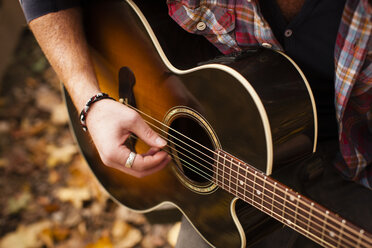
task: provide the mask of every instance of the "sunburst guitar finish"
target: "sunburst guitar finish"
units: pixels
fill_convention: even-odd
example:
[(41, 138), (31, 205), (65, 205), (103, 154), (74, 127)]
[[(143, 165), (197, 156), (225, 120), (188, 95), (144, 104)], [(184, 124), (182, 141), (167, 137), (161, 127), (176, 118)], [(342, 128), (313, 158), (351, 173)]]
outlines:
[[(212, 246), (235, 248), (248, 246), (276, 228), (281, 221), (300, 232), (306, 227), (305, 235), (330, 248), (336, 241), (326, 235), (318, 238), (310, 231), (319, 229), (310, 220), (304, 224), (301, 218), (292, 214), (296, 207), (311, 206), (310, 202), (269, 177), (273, 170), (313, 153), (316, 145), (317, 129), (315, 104), (309, 87), (304, 76), (291, 59), (279, 52), (263, 48), (252, 48), (234, 57), (221, 57), (213, 60), (213, 56), (203, 56), (211, 61), (197, 64), (197, 59), (184, 58), (188, 65), (182, 65), (183, 59), (174, 51), (167, 53), (174, 44), (167, 43), (174, 30), (162, 30), (156, 17), (167, 18), (165, 4), (163, 12), (149, 11), (145, 1), (107, 1), (102, 4), (92, 6), (84, 13), (87, 37), (100, 87), (105, 92), (138, 111), (154, 130), (168, 140), (167, 150), (173, 158), (165, 169), (147, 177), (138, 179), (103, 165), (88, 133), (84, 133), (80, 126), (77, 113), (66, 90), (65, 95), (73, 129), (82, 153), (99, 182), (116, 201), (135, 211), (148, 212), (164, 204), (171, 204), (179, 208), (205, 240)], [(138, 153), (146, 152), (149, 146), (134, 138), (127, 144)], [(191, 35), (177, 29), (177, 34)], [(295, 201), (288, 205), (289, 198)], [(169, 38), (160, 35), (168, 34)]]

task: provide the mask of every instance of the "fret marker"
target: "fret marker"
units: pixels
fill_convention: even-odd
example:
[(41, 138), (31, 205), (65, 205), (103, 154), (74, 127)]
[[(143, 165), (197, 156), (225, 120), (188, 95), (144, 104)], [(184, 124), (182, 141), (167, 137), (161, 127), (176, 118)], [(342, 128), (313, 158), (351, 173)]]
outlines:
[(290, 199), (291, 201), (295, 201), (295, 197), (292, 195), (290, 195)]
[(293, 223), (291, 221), (287, 219), (286, 221), (288, 225), (291, 225)]
[(335, 233), (332, 231), (330, 231), (329, 234), (332, 238), (335, 237)]
[(360, 234), (364, 234), (365, 231), (362, 229), (360, 230)]
[(241, 180), (239, 181), (240, 185), (242, 185), (243, 187), (244, 183), (242, 180)]
[(261, 191), (257, 190), (256, 191), (257, 195), (260, 195), (261, 193)]
[(345, 224), (346, 222), (346, 220), (344, 218), (342, 221), (342, 224)]
[(314, 206), (314, 203), (312, 201), (311, 206)]
[(329, 215), (329, 211), (328, 210), (325, 212), (328, 216)]

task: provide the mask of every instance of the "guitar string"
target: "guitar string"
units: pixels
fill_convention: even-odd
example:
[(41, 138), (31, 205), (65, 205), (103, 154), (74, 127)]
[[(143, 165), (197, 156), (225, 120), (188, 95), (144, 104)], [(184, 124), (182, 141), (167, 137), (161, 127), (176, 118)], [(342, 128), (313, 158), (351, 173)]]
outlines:
[[(137, 111), (151, 119), (152, 119), (164, 126), (177, 133), (193, 142), (198, 145), (210, 151), (218, 156), (220, 156), (219, 155), (207, 147), (204, 146), (186, 136), (170, 127), (159, 121), (147, 114), (140, 110), (133, 107), (129, 105), (127, 105), (127, 106), (132, 108)], [(357, 231), (348, 226), (345, 227), (348, 229), (349, 229), (349, 231), (353, 232), (357, 235), (360, 235), (360, 232)], [(164, 130), (148, 121), (147, 121), (149, 124), (155, 127), (161, 131), (167, 134), (168, 133)], [(314, 210), (324, 217), (326, 216), (330, 217), (329, 215), (325, 215), (321, 210), (317, 209)], [(182, 141), (181, 142), (187, 145), (193, 149), (201, 153), (200, 151), (186, 143)], [(284, 193), (284, 196), (286, 193), (287, 192), (280, 188), (278, 189)], [(273, 185), (270, 181), (267, 183), (271, 184), (271, 186), (275, 187), (275, 185)], [(211, 159), (218, 163), (221, 163), (213, 159)], [(235, 162), (232, 162), (232, 164), (234, 164), (238, 166)], [(204, 154), (203, 155), (207, 157), (209, 156), (205, 154)], [(321, 222), (322, 220), (318, 218)], [(244, 167), (243, 170), (246, 170)], [(370, 238), (368, 237), (366, 236), (366, 238)], [(177, 139), (176, 137), (173, 138)], [(214, 166), (213, 163), (212, 166)]]
[[(283, 223), (287, 221), (284, 216), (282, 216), (272, 210), (270, 210), (266, 207), (263, 204), (264, 201), (275, 208), (280, 211), (291, 210), (289, 211), (295, 212), (295, 210), (291, 209), (284, 205), (280, 202), (273, 198), (272, 197), (272, 201), (270, 204), (266, 199), (265, 201), (264, 196), (261, 200), (261, 206), (271, 212), (271, 215), (275, 214), (281, 217), (282, 218), (276, 218), (280, 221), (281, 219)], [(176, 157), (180, 160), (188, 164), (189, 166), (183, 165), (205, 179), (209, 181), (210, 181), (209, 175), (206, 176), (201, 174), (194, 170), (195, 169), (200, 171), (201, 170), (197, 167), (191, 164), (185, 160), (179, 157)], [(309, 227), (310, 223), (302, 220), (298, 218), (299, 217), (301, 217), (305, 219), (305, 220), (308, 219), (306, 215), (299, 213), (296, 221), (298, 223), (300, 222), (305, 225), (314, 230), (317, 230), (316, 227)], [(239, 196), (238, 193), (243, 194), (237, 190), (236, 189), (237, 196), (241, 199), (248, 202), (250, 201), (246, 200), (244, 198), (251, 199), (243, 195), (243, 197)], [(310, 218), (309, 221), (317, 226), (321, 228), (325, 225), (320, 224), (316, 222)], [(254, 200), (254, 193), (252, 193), (252, 206), (253, 204), (254, 203), (259, 204), (259, 201)], [(217, 177), (216, 180), (217, 183), (226, 184), (222, 181), (219, 181)], [(298, 228), (303, 229), (305, 228), (303, 228), (294, 222), (294, 225), (298, 226)], [(254, 187), (253, 187), (248, 184), (248, 185), (252, 190), (252, 192), (254, 191)], [(354, 239), (354, 236), (347, 235), (350, 239)], [(175, 150), (176, 149), (172, 147), (167, 144), (167, 146), (171, 149)], [(353, 243), (348, 242), (350, 241), (344, 239), (344, 243), (345, 241), (350, 244), (355, 244)], [(275, 206), (274, 201), (279, 204), (279, 207)], [(358, 240), (363, 240), (363, 237), (358, 237), (357, 241)], [(307, 235), (308, 234), (315, 235), (310, 232), (306, 231)], [(319, 221), (323, 221), (321, 219), (315, 215), (312, 216), (316, 216)], [(235, 184), (235, 188), (239, 187), (242, 188), (237, 184)], [(305, 212), (306, 210), (302, 208), (297, 208), (304, 211)], [(284, 198), (280, 196), (278, 197), (285, 200), (285, 196)], [(332, 227), (329, 222), (328, 226)], [(333, 240), (335, 237), (330, 236)], [(290, 228), (291, 226), (292, 225), (287, 224)], [(320, 238), (319, 240), (325, 241), (324, 240)], [(247, 190), (243, 188), (244, 191), (248, 191)], [(252, 182), (252, 180), (248, 179), (249, 180)], [(280, 206), (281, 206), (283, 207), (281, 209)], [(233, 193), (232, 190), (231, 193)], [(333, 228), (336, 229), (336, 227)], [(341, 237), (338, 238), (341, 239)], [(230, 189), (231, 191), (231, 186)], [(286, 221), (283, 220), (285, 219)]]
[[(333, 218), (329, 220), (334, 222), (341, 227), (341, 224), (337, 224), (337, 221), (339, 221), (335, 216), (331, 216), (318, 209), (315, 208), (315, 211), (323, 217)], [(152, 123), (147, 121), (146, 121), (148, 124), (156, 128), (162, 132), (172, 137), (189, 146), (191, 146), (190, 145), (186, 143), (174, 136), (173, 136)], [(347, 226), (347, 227), (351, 233), (352, 231), (356, 236), (360, 235), (360, 232), (359, 232), (355, 230), (351, 227)], [(279, 196), (280, 198), (285, 200), (285, 197), (288, 196), (288, 192), (280, 188), (277, 188), (284, 194), (284, 198)], [(299, 208), (294, 204), (291, 202), (287, 202), (290, 204), (294, 207), (300, 210), (307, 211), (303, 208)], [(212, 171), (210, 172), (214, 172), (211, 169), (202, 164), (197, 162), (200, 165), (206, 169)], [(314, 214), (311, 215), (313, 216), (321, 222), (324, 220)], [(192, 154), (197, 157), (195, 154), (186, 149), (179, 145), (178, 146), (180, 147), (184, 150)], [(231, 161), (231, 163), (236, 165), (237, 167), (242, 169), (247, 172), (246, 169), (238, 166), (237, 164)], [(208, 162), (204, 160), (204, 161), (208, 163), (214, 168), (219, 169), (215, 165)], [(175, 143), (169, 139), (164, 136), (160, 135), (165, 139), (167, 140), (171, 143)], [(259, 179), (263, 182), (267, 182), (272, 185), (270, 186), (276, 187), (269, 181), (265, 181), (261, 179)], [(220, 164), (221, 162), (218, 161), (214, 159), (211, 160), (215, 161), (215, 162)], [(248, 178), (244, 178), (247, 179), (251, 182), (254, 182)], [(187, 157), (195, 162), (193, 159), (187, 156)], [(208, 155), (201, 153), (205, 156), (208, 157)], [(256, 176), (251, 173), (251, 174), (254, 178)], [(318, 226), (322, 225), (315, 222)], [(235, 180), (239, 178), (236, 178), (232, 176)], [(241, 188), (238, 184), (234, 183), (236, 185), (240, 187)], [(329, 224), (326, 224), (331, 227), (333, 227)], [(198, 144), (195, 140), (194, 143)], [(368, 239), (370, 238), (366, 236), (367, 240)], [(372, 243), (372, 239), (370, 239), (371, 241)], [(201, 159), (203, 158), (198, 157)], [(217, 156), (219, 156), (218, 153)], [(231, 179), (231, 174), (230, 177)]]
[[(130, 105), (125, 105), (146, 116), (151, 119), (164, 126), (177, 133), (191, 141), (207, 150), (211, 151), (210, 152), (219, 156), (219, 154), (199, 143), (184, 135), (178, 131), (168, 126), (147, 114), (140, 110)], [(152, 123), (146, 120), (145, 120), (147, 123), (168, 135), (173, 137), (174, 138), (179, 140), (179, 139), (169, 134), (164, 130)], [(201, 152), (192, 146), (180, 140), (180, 142), (185, 144), (207, 157), (209, 157), (209, 156)], [(361, 233), (348, 226), (345, 227), (349, 229), (349, 231), (353, 232), (357, 235), (361, 235), (359, 234)], [(315, 209), (318, 213), (324, 217), (326, 216), (330, 217), (329, 215), (325, 215), (323, 212), (316, 208)], [(277, 188), (282, 191), (282, 193), (286, 194), (288, 193), (284, 190), (280, 188)], [(221, 163), (220, 162), (210, 157), (211, 159), (217, 163)], [(268, 183), (272, 185), (270, 186), (276, 187), (269, 180)], [(315, 216), (318, 220), (322, 221), (322, 219), (321, 219), (315, 215), (312, 216)], [(172, 142), (172, 141), (163, 136), (164, 138), (170, 142)], [(207, 167), (201, 164), (201, 165), (207, 169), (212, 170)], [(237, 166), (239, 165), (232, 161), (231, 163), (236, 165)], [(295, 205), (290, 202), (288, 203), (292, 204), (293, 206)], [(364, 235), (365, 237), (369, 239), (370, 238)], [(191, 152), (183, 148), (185, 150), (191, 153)], [(215, 166), (213, 164), (209, 163), (213, 166)], [(243, 170), (247, 170), (244, 167)], [(199, 157), (195, 155), (194, 153), (194, 156)], [(251, 182), (253, 181), (249, 179)]]

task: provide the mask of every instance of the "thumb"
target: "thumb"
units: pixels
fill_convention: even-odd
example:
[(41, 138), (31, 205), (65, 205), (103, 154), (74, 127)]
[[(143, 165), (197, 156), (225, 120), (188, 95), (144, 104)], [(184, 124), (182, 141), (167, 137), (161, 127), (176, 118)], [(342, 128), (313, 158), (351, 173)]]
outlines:
[(141, 117), (139, 117), (136, 122), (134, 126), (132, 131), (141, 139), (147, 144), (150, 146), (160, 148), (164, 147), (167, 143), (164, 139), (159, 136), (156, 132), (149, 127)]

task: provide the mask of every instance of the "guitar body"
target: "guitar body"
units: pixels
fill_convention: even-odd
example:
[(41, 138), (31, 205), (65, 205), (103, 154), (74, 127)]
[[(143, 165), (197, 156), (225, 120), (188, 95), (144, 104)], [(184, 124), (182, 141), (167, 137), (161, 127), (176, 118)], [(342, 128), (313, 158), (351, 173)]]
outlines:
[[(145, 212), (167, 203), (177, 206), (206, 240), (213, 246), (234, 248), (248, 246), (277, 227), (280, 223), (219, 187), (218, 169), (212, 166), (217, 158), (213, 151), (222, 149), (268, 175), (280, 167), (315, 151), (316, 137), (316, 124), (314, 104), (305, 79), (290, 59), (278, 52), (261, 48), (255, 48), (234, 59), (221, 59), (197, 66), (198, 59), (212, 59), (215, 54), (214, 47), (208, 48), (212, 55), (202, 55), (197, 58), (185, 58), (186, 65), (182, 65), (184, 51), (163, 53), (176, 45), (167, 43), (171, 38), (156, 36), (160, 33), (172, 35), (173, 31), (154, 28), (148, 23), (148, 19), (155, 20), (159, 16), (166, 19), (166, 6), (163, 2), (163, 12), (155, 12), (154, 16), (145, 16), (133, 2), (107, 1), (101, 5), (91, 6), (86, 12), (85, 20), (87, 37), (101, 89), (116, 99), (122, 98), (131, 106), (146, 114), (145, 119), (153, 125), (153, 129), (174, 142), (168, 149), (173, 159), (164, 170), (147, 177), (138, 179), (103, 165), (88, 133), (83, 132), (79, 123), (78, 114), (65, 90), (65, 94), (74, 133), (82, 152), (93, 172), (107, 192), (120, 203), (134, 210)], [(148, 147), (140, 140), (133, 139), (130, 145), (138, 154), (147, 151)], [(198, 146), (177, 133), (176, 129), (204, 146)], [(188, 150), (181, 152), (177, 139), (187, 144)], [(183, 30), (178, 29), (173, 32), (182, 33), (189, 37)], [(188, 44), (179, 44), (177, 49), (182, 49)]]

